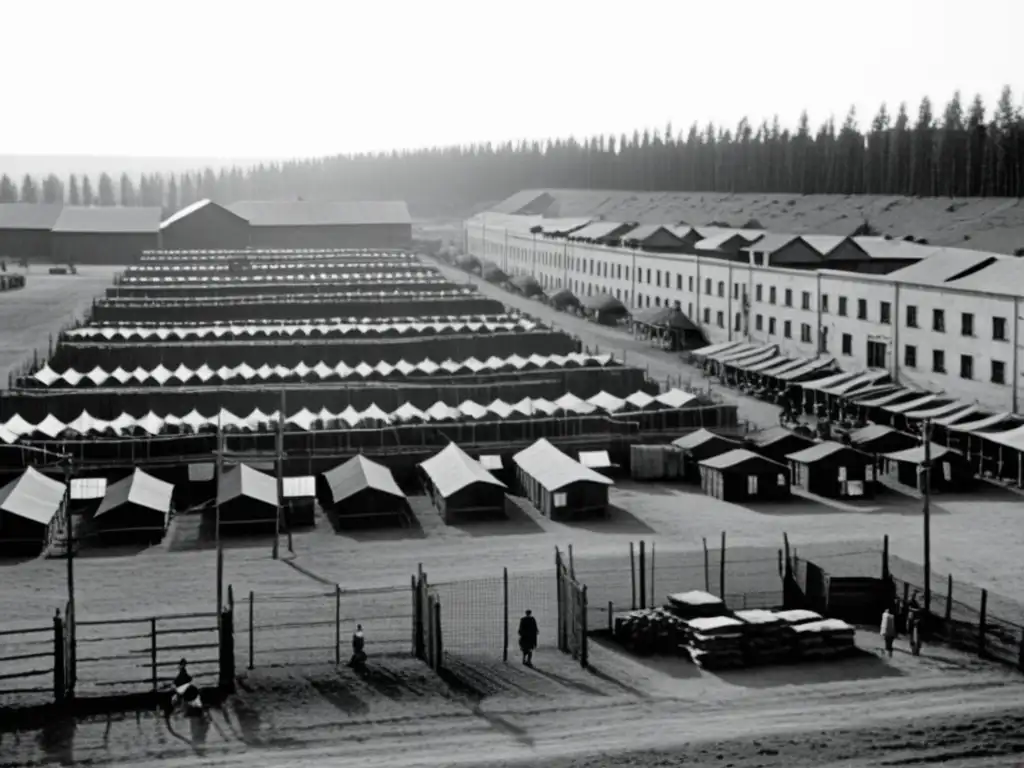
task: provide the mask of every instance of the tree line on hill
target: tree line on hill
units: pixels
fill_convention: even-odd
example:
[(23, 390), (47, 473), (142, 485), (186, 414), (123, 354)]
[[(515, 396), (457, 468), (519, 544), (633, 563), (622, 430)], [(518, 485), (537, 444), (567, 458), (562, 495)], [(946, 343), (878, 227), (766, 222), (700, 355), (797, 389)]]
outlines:
[(480, 203), (500, 200), (526, 188), (578, 188), (673, 192), (702, 192), (984, 197), (1024, 197), (1024, 116), (1007, 85), (990, 115), (979, 95), (966, 105), (957, 91), (939, 114), (926, 96), (912, 116), (904, 102), (893, 113), (884, 103), (865, 129), (852, 107), (840, 125), (832, 118), (813, 130), (805, 111), (794, 130), (782, 127), (778, 118), (756, 124), (745, 118), (734, 128), (694, 123), (687, 132), (676, 132), (672, 125), (625, 135), (443, 147), (385, 153), (346, 155), (178, 174), (144, 174), (139, 179), (102, 173), (94, 185), (90, 177), (25, 176), (19, 183), (5, 175), (0, 178), (0, 202), (159, 206), (171, 212), (205, 197), (224, 204), (243, 199), (406, 200), (420, 216), (462, 212)]

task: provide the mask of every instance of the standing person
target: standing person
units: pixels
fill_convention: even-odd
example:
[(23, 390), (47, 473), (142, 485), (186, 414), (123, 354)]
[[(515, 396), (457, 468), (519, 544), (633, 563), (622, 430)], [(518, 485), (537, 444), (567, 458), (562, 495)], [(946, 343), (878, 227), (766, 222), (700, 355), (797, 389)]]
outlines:
[(532, 666), (533, 653), (537, 645), (537, 641), (539, 633), (538, 625), (530, 610), (526, 610), (525, 614), (521, 619), (519, 625), (519, 642), (523, 657), (523, 664), (527, 666)]
[(353, 654), (349, 664), (350, 667), (356, 667), (364, 663), (366, 659), (366, 655), (364, 650), (365, 644), (365, 639), (362, 626), (358, 623), (356, 632), (353, 634), (352, 641)]
[(922, 614), (921, 607), (918, 601), (918, 594), (916, 591), (907, 604), (907, 631), (909, 636), (911, 651), (914, 656), (920, 655), (921, 641), (921, 632)]
[(882, 615), (880, 629), (880, 633), (884, 641), (886, 652), (891, 659), (893, 653), (893, 648), (896, 635), (896, 618), (890, 609), (886, 608)]

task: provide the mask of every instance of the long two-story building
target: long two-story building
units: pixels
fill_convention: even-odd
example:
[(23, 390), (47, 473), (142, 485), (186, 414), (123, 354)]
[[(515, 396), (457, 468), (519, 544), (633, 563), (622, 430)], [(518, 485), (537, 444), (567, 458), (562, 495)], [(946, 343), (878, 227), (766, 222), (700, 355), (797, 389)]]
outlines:
[(532, 274), (549, 293), (565, 287), (581, 297), (605, 292), (635, 310), (677, 304), (703, 331), (709, 342), (732, 341), (777, 345), (781, 353), (796, 356), (832, 355), (844, 370), (887, 369), (896, 382), (972, 402), (997, 411), (1018, 411), (1021, 374), (1021, 297), (1024, 293), (1024, 260), (999, 254), (869, 237), (784, 233), (673, 224), (633, 224), (602, 221), (598, 228), (590, 217), (549, 218), (484, 212), (465, 222), (464, 248), (480, 260), (493, 262), (509, 275)]

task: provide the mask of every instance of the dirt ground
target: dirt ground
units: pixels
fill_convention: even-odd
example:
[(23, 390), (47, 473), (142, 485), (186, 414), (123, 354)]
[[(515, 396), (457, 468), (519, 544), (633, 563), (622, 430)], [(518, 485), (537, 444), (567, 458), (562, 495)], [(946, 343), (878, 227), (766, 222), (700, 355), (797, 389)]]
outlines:
[[(805, 557), (832, 558), (855, 570), (880, 566), (879, 537), (888, 532), (894, 553), (920, 561), (919, 500), (898, 491), (859, 505), (805, 499), (782, 505), (741, 506), (710, 499), (690, 487), (622, 482), (611, 494), (615, 512), (607, 523), (554, 524), (523, 504), (507, 523), (448, 527), (425, 504), (415, 504), (420, 526), (409, 531), (337, 536), (325, 523), (293, 537), (294, 557), (272, 561), (268, 539), (232, 541), (225, 554), (225, 581), (233, 586), (239, 618), (250, 590), (256, 595), (255, 669), (244, 672), (240, 693), (203, 723), (145, 713), (54, 722), (40, 732), (0, 733), (0, 765), (140, 763), (169, 766), (335, 765), (384, 766), (519, 764), (562, 766), (702, 765), (765, 766), (914, 764), (1011, 765), (1024, 748), (1024, 679), (945, 648), (928, 648), (920, 659), (901, 652), (892, 660), (878, 658), (876, 638), (868, 632), (857, 639), (868, 655), (842, 662), (710, 676), (680, 662), (644, 662), (592, 643), (594, 672), (585, 672), (546, 645), (551, 622), (542, 611), (542, 645), (536, 672), (502, 664), (492, 647), (473, 655), (474, 637), (451, 637), (452, 667), (482, 684), (483, 694), (447, 685), (409, 658), (409, 578), (422, 563), (432, 582), (487, 578), (492, 589), (505, 567), (522, 590), (513, 613), (530, 604), (546, 605), (554, 548), (573, 545), (578, 574), (603, 600), (629, 600), (628, 544), (643, 539), (656, 545), (654, 594), (704, 586), (702, 538), (715, 547), (723, 530), (728, 534), (726, 593), (771, 590), (783, 531)], [(180, 517), (160, 546), (118, 555), (94, 550), (75, 560), (79, 619), (150, 615), (170, 611), (210, 611), (214, 606), (215, 553)], [(934, 504), (933, 533), (936, 567), (1014, 595), (1024, 591), (1024, 572), (1017, 556), (1024, 538), (1018, 515), (1020, 499), (1005, 490), (970, 498), (939, 497)], [(0, 564), (0, 612), (4, 627), (45, 626), (66, 599), (65, 563), (37, 559)], [(648, 366), (655, 378), (697, 378), (676, 360), (616, 330), (598, 327), (484, 286), (505, 301), (555, 323), (603, 350), (625, 350), (628, 361)], [(371, 673), (365, 680), (332, 665), (334, 625), (313, 630), (301, 624), (314, 611), (333, 615), (332, 585), (344, 588), (345, 635), (361, 616), (370, 626)], [(17, 332), (20, 345), (35, 344), (72, 312), (55, 282), (44, 319), (46, 277), (40, 280), (34, 331)], [(776, 421), (775, 408), (723, 391), (722, 398), (739, 402), (742, 417), (763, 425)], [(248, 638), (240, 617), (236, 642), (240, 670), (246, 666)], [(0, 316), (13, 329), (26, 324), (13, 312)], [(109, 283), (110, 274), (96, 279), (95, 294)], [(84, 308), (91, 298), (83, 291), (73, 302)], [(487, 602), (483, 592), (467, 599)]]

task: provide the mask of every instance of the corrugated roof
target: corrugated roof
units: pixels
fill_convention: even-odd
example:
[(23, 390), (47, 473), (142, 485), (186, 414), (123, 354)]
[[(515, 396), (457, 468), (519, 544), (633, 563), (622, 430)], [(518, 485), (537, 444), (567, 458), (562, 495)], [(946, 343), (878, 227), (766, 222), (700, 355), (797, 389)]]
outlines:
[(160, 228), (161, 209), (157, 207), (87, 206), (65, 206), (52, 227), (52, 232), (69, 233), (123, 234), (146, 234), (157, 233)]
[(175, 223), (204, 208), (211, 206), (218, 208), (227, 213), (239, 219), (245, 220), (244, 218), (224, 207), (208, 199), (203, 199), (183, 208), (162, 221), (159, 228), (162, 230)]
[(249, 221), (250, 225), (256, 227), (287, 226), (327, 226), (373, 224), (411, 224), (411, 218), (406, 203), (402, 201), (361, 201), (327, 202), (305, 201), (239, 201), (226, 206), (229, 211)]
[(95, 514), (95, 518), (126, 504), (132, 504), (165, 514), (170, 512), (174, 484), (162, 481), (136, 468), (133, 474), (109, 485), (101, 503)]
[(700, 466), (717, 470), (743, 470), (756, 473), (773, 471), (784, 472), (788, 471), (786, 466), (745, 449), (739, 448), (699, 461)]
[(239, 465), (223, 473), (218, 489), (217, 504), (223, 504), (243, 496), (250, 499), (274, 506), (278, 504), (277, 486), (275, 478), (254, 469), (244, 464)]
[(611, 480), (580, 463), (561, 451), (542, 437), (532, 445), (514, 455), (513, 460), (521, 469), (549, 492), (555, 492), (577, 482), (585, 482), (603, 485), (614, 485)]
[(0, 510), (19, 517), (44, 525), (48, 525), (56, 513), (61, 509), (65, 492), (64, 484), (49, 478), (29, 466), (20, 477), (0, 489)]
[(390, 469), (359, 454), (340, 465), (322, 474), (329, 488), (333, 502), (337, 504), (366, 489), (372, 489), (402, 499), (407, 498), (397, 484)]
[(471, 485), (482, 483), (507, 488), (505, 484), (498, 480), (477, 461), (468, 455), (456, 443), (450, 443), (443, 450), (419, 465), (443, 498), (447, 498)]
[(22, 230), (45, 231), (51, 230), (59, 217), (62, 209), (60, 205), (23, 203), (0, 204), (0, 229), (7, 230)]

